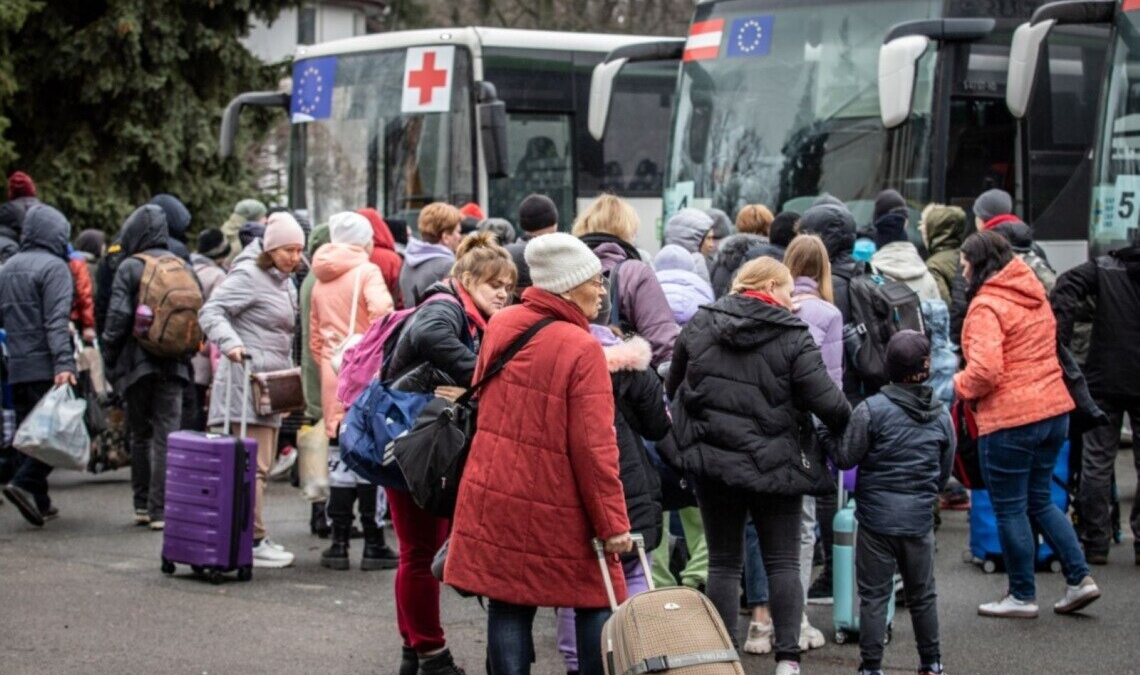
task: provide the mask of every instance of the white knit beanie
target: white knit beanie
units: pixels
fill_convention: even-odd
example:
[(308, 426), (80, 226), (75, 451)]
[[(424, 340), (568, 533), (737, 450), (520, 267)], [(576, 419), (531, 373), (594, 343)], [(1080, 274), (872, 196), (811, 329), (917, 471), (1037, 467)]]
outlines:
[(329, 218), (329, 230), (331, 242), (335, 244), (345, 244), (365, 247), (373, 241), (373, 231), (371, 225), (365, 216), (354, 212), (338, 212)]
[(601, 261), (580, 239), (565, 233), (552, 233), (532, 239), (524, 250), (524, 257), (529, 268), (533, 286), (555, 294), (563, 293), (589, 280), (601, 272)]
[(262, 236), (263, 242), (263, 250), (267, 252), (289, 245), (305, 246), (305, 235), (303, 230), (296, 220), (291, 214), (282, 211), (271, 214), (266, 222), (265, 231)]

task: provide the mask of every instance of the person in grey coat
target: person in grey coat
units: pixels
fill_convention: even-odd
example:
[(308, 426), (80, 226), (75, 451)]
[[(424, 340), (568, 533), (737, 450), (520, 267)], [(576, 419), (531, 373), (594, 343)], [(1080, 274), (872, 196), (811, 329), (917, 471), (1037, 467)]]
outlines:
[[(17, 422), (21, 423), (43, 396), (55, 386), (76, 383), (76, 366), (68, 325), (73, 294), (73, 282), (67, 261), (71, 225), (60, 212), (49, 206), (37, 204), (28, 209), (23, 228), (23, 237), (18, 252), (7, 261), (0, 272), (0, 326), (7, 332), (8, 380), (11, 385)], [(28, 522), (38, 527), (57, 514), (48, 494), (47, 478), (53, 467), (30, 457), (8, 450), (0, 463), (0, 481), (7, 483), (2, 492)]]
[(420, 239), (411, 239), (405, 251), (404, 264), (400, 272), (400, 289), (405, 307), (413, 307), (417, 305), (430, 287), (448, 276), (456, 259), (455, 252), (462, 237), (461, 231), (462, 213), (455, 207), (438, 201), (425, 207), (420, 212), (418, 224)]
[[(215, 289), (199, 313), (200, 325), (207, 338), (218, 347), (223, 356), (214, 375), (208, 422), (210, 427), (221, 427), (228, 419), (231, 423), (226, 432), (236, 436), (243, 414), (250, 424), (246, 435), (258, 444), (257, 473), (254, 506), (254, 566), (283, 568), (292, 564), (294, 556), (269, 541), (262, 515), (265, 489), (276, 452), (281, 415), (256, 415), (251, 395), (243, 399), (244, 360), (249, 359), (251, 373), (276, 371), (293, 367), (292, 346), (298, 299), (291, 275), (299, 264), (305, 237), (300, 225), (290, 216), (282, 217), (267, 226), (263, 238), (244, 248), (224, 281)], [(227, 386), (233, 392), (227, 414)]]
[(131, 474), (136, 525), (148, 525), (153, 530), (162, 530), (164, 525), (167, 436), (180, 427), (183, 391), (190, 381), (189, 356), (172, 358), (158, 356), (144, 349), (134, 335), (136, 309), (139, 303), (140, 285), (146, 264), (139, 254), (157, 257), (176, 256), (168, 248), (168, 226), (166, 214), (158, 205), (148, 204), (135, 210), (124, 223), (120, 236), (123, 258), (116, 271), (111, 285), (110, 300), (100, 343), (109, 378), (126, 403), (131, 452)]
[(706, 282), (710, 281), (708, 266), (702, 251), (705, 241), (714, 230), (715, 221), (709, 214), (694, 208), (683, 208), (671, 217), (664, 227), (664, 245), (679, 245), (692, 254), (695, 262), (695, 273)]

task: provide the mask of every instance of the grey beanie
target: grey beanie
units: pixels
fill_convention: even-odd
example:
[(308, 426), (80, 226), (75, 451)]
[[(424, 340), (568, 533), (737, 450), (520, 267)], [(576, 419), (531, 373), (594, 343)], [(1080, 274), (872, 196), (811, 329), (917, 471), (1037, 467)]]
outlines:
[(675, 244), (692, 253), (699, 251), (702, 240), (714, 225), (714, 219), (704, 212), (694, 208), (683, 208), (670, 218), (664, 229), (664, 245)]
[(477, 226), (480, 231), (489, 231), (494, 235), (497, 243), (501, 246), (506, 246), (516, 241), (517, 235), (515, 228), (508, 220), (501, 218), (496, 218), (492, 217), (484, 220)]
[(991, 220), (995, 217), (1012, 213), (1012, 199), (1010, 194), (1000, 189), (991, 189), (981, 194), (973, 203), (973, 213), (984, 222)]
[(524, 250), (524, 258), (529, 268), (533, 286), (555, 294), (560, 294), (584, 283), (601, 272), (601, 263), (599, 259), (589, 247), (576, 237), (565, 233), (553, 233), (531, 239)]

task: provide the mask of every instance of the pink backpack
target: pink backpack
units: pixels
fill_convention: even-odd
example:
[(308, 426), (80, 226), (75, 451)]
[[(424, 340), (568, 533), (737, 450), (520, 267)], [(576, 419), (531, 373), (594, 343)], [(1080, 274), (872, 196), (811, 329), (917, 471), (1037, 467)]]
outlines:
[(341, 368), (339, 372), (336, 393), (338, 399), (347, 409), (379, 374), (385, 358), (383, 350), (392, 335), (398, 333), (418, 308), (437, 300), (450, 302), (462, 306), (460, 300), (448, 293), (436, 293), (416, 307), (396, 311), (388, 314), (373, 323), (357, 343), (344, 352)]

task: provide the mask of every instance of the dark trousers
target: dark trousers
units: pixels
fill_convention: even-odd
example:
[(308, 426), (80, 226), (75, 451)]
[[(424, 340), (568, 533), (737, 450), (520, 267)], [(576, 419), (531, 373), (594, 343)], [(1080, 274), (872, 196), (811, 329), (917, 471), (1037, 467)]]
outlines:
[[(34, 497), (37, 507), (42, 512), (51, 507), (47, 479), (54, 467), (14, 450), (9, 450), (0, 467), (0, 482), (11, 484), (28, 492)], [(52, 380), (12, 384), (13, 405), (18, 426), (27, 417), (35, 406), (54, 386)]]
[[(1140, 397), (1097, 397), (1097, 404), (1109, 417), (1109, 423), (1085, 433), (1083, 437), (1083, 449), (1079, 490), (1080, 524), (1080, 538), (1087, 552), (1100, 554), (1107, 553), (1113, 536), (1112, 510), (1113, 506), (1113, 479), (1115, 463), (1119, 446), (1123, 415), (1126, 411), (1132, 420), (1140, 420)], [(1138, 486), (1137, 498), (1133, 503), (1130, 520), (1134, 536), (1140, 541), (1140, 486)], [(1140, 476), (1140, 452), (1134, 451), (1134, 460), (1138, 476)]]
[(775, 631), (775, 656), (777, 660), (799, 661), (799, 636), (803, 604), (803, 591), (799, 574), (800, 528), (802, 517), (802, 497), (756, 494), (698, 481), (697, 486), (698, 501), (705, 526), (709, 558), (709, 570), (706, 591), (735, 641), (737, 632), (740, 584), (744, 555), (744, 537), (746, 517), (751, 514), (759, 539), (762, 558), (768, 576), (769, 604)]
[(921, 665), (928, 666), (941, 662), (934, 569), (935, 538), (932, 531), (921, 537), (908, 537), (881, 535), (865, 528), (859, 528), (856, 546), (856, 571), (860, 600), (860, 634), (861, 668), (865, 670), (880, 670), (883, 657), (889, 599), (894, 592), (893, 577), (897, 568), (903, 579), (905, 596), (916, 640)]
[[(531, 665), (535, 660), (533, 637), (533, 622), (537, 608), (532, 606), (520, 606), (489, 598), (487, 607), (488, 621), (488, 657), (491, 675), (529, 675)], [(603, 675), (601, 647), (601, 636), (604, 623), (611, 615), (610, 609), (589, 609), (575, 608), (575, 631), (580, 675)]]
[(139, 379), (125, 393), (126, 409), (131, 451), (131, 473), (134, 507), (137, 511), (145, 508), (152, 521), (162, 521), (164, 517), (167, 441), (170, 433), (178, 430), (181, 420), (183, 389), (185, 384), (181, 379), (152, 374)]
[(378, 490), (377, 485), (359, 485), (355, 487), (331, 487), (326, 512), (335, 527), (343, 527), (346, 531), (351, 527), (354, 516), (353, 511), (354, 502), (359, 501), (359, 511), (362, 528), (367, 531), (376, 527), (377, 496)]

